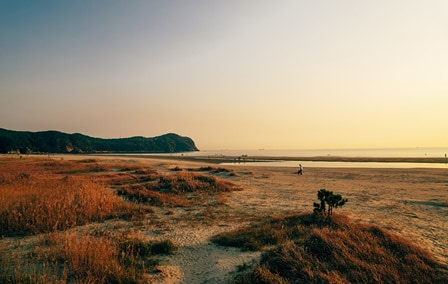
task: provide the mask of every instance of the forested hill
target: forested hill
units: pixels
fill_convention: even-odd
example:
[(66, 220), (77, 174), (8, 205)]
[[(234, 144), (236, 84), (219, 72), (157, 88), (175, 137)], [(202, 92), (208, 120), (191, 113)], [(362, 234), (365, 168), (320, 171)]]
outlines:
[(86, 153), (109, 152), (117, 153), (117, 152), (140, 153), (170, 153), (179, 152), (198, 151), (193, 140), (188, 137), (184, 137), (171, 133), (151, 138), (139, 137), (141, 136), (126, 138), (106, 139), (90, 137), (79, 133), (69, 134), (57, 131), (28, 132), (26, 131), (14, 131), (0, 128), (0, 153), (6, 153), (19, 150), (22, 153)]

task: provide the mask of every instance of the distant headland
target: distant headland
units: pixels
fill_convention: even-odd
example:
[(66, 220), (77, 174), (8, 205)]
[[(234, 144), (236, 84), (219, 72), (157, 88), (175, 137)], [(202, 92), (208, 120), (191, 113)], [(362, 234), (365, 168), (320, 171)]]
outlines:
[(42, 131), (38, 132), (20, 131), (16, 131), (0, 128), (0, 153), (169, 153), (182, 152), (199, 151), (192, 139), (188, 137), (183, 137), (173, 133), (170, 133), (155, 137), (149, 138), (140, 136), (125, 138), (119, 138), (107, 139), (90, 137), (79, 133), (70, 134), (57, 131)]

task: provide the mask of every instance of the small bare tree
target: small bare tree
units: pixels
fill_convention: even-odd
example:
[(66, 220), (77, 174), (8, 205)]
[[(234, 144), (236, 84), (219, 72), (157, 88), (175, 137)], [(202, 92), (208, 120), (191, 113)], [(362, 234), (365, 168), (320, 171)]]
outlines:
[(320, 189), (317, 194), (319, 201), (320, 199), (320, 203), (315, 203), (313, 204), (314, 208), (314, 213), (317, 214), (326, 214), (330, 217), (334, 208), (342, 207), (348, 200), (349, 199), (343, 199), (341, 195), (339, 194), (335, 194), (331, 191), (329, 191), (325, 189)]

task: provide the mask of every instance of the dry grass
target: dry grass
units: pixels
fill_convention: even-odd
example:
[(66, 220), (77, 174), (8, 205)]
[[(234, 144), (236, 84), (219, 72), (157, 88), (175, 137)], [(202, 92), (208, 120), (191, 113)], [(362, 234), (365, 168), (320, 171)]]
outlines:
[(209, 193), (229, 192), (240, 189), (236, 185), (231, 182), (212, 176), (200, 175), (189, 173), (185, 173), (181, 172), (176, 174), (164, 176), (161, 176), (156, 187), (152, 188), (155, 190), (160, 192), (177, 194), (194, 192)]
[(79, 236), (75, 234), (68, 234), (61, 240), (57, 240), (54, 245), (55, 246), (53, 254), (50, 259), (54, 262), (66, 263), (66, 269), (65, 273), (67, 278), (78, 282), (101, 283), (114, 281), (119, 282), (123, 280), (128, 280), (126, 276), (126, 269), (120, 263), (118, 258), (119, 254), (115, 243), (108, 239), (104, 238), (98, 238), (90, 236)]
[(120, 195), (125, 196), (129, 199), (136, 202), (140, 203), (144, 203), (155, 206), (188, 206), (189, 202), (176, 196), (177, 195), (166, 193), (162, 193), (152, 190), (147, 189), (143, 186), (133, 186), (129, 187), (124, 187), (117, 190), (117, 194)]
[(189, 168), (186, 170), (191, 171), (207, 172), (216, 173), (233, 173), (233, 170), (230, 170), (225, 168), (217, 167), (219, 168), (208, 166), (204, 166), (206, 167), (193, 168)]
[(33, 234), (65, 229), (95, 221), (131, 213), (132, 207), (103, 186), (89, 181), (81, 181), (63, 178), (59, 180), (42, 178), (26, 179), (18, 178), (15, 182), (0, 185), (0, 235), (7, 236)]
[(167, 240), (153, 243), (144, 241), (140, 238), (135, 236), (119, 237), (97, 236), (87, 235), (81, 236), (73, 232), (61, 234), (50, 234), (46, 242), (46, 246), (36, 247), (27, 259), (23, 259), (18, 255), (14, 256), (14, 261), (3, 262), (0, 271), (0, 282), (11, 283), (107, 283), (144, 283), (143, 275), (152, 269), (157, 263), (153, 256), (159, 254), (171, 254), (177, 249), (172, 242)]
[[(60, 161), (37, 159), (3, 159), (0, 164), (0, 236), (26, 235), (65, 229), (95, 221), (126, 215), (127, 216), (136, 211), (136, 206), (124, 200), (115, 194), (105, 186), (107, 184), (116, 189), (118, 195), (125, 196), (130, 200), (156, 206), (187, 206), (191, 204), (188, 194), (194, 194), (199, 196), (194, 200), (207, 200), (205, 196), (228, 192), (239, 189), (236, 185), (230, 182), (213, 176), (179, 172), (171, 175), (162, 175), (150, 168), (146, 168), (139, 164), (106, 162), (92, 159), (76, 161)], [(225, 202), (223, 196), (219, 197), (221, 205)]]
[(448, 267), (438, 263), (425, 251), (417, 247), (410, 242), (374, 226), (355, 224), (343, 216), (335, 215), (330, 219), (311, 215), (292, 215), (271, 220), (237, 232), (226, 233), (214, 238), (215, 242), (222, 245), (241, 247), (246, 249), (257, 250), (272, 244), (274, 248), (264, 253), (260, 262), (252, 271), (237, 278), (236, 283), (296, 283), (297, 281), (307, 283), (446, 283), (448, 279)]
[[(60, 161), (28, 161), (14, 160), (7, 163), (0, 163), (0, 236), (26, 235), (65, 229), (95, 221), (121, 216), (128, 216), (137, 210), (136, 206), (124, 201), (103, 185), (83, 177), (61, 175), (53, 172), (60, 172), (63, 167), (63, 172), (69, 171), (70, 163), (78, 171), (78, 165), (89, 165), (88, 163), (80, 163)], [(91, 166), (86, 167), (92, 170)]]
[(157, 206), (188, 206), (193, 203), (188, 200), (188, 194), (195, 194), (197, 198), (194, 200), (202, 200), (208, 195), (217, 195), (222, 205), (225, 201), (221, 193), (228, 192), (241, 189), (233, 183), (213, 176), (201, 175), (191, 173), (177, 172), (179, 173), (168, 175), (159, 175), (150, 182), (127, 186), (121, 186), (117, 193), (137, 202), (145, 203)]

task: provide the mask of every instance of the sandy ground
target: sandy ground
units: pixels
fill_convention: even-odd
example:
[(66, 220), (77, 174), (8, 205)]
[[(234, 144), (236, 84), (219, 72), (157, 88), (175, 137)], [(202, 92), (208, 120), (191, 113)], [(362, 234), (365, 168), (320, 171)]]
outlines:
[[(249, 224), (254, 221), (289, 212), (311, 212), (313, 202), (317, 201), (317, 190), (324, 188), (341, 194), (350, 200), (343, 208), (336, 209), (336, 212), (345, 214), (357, 221), (374, 224), (384, 227), (402, 236), (431, 251), (439, 261), (448, 265), (448, 171), (444, 169), (381, 169), (305, 168), (303, 176), (298, 176), (293, 168), (254, 167), (250, 166), (226, 166), (227, 169), (233, 169), (235, 176), (221, 176), (241, 186), (243, 190), (227, 194), (225, 204), (204, 208), (156, 208), (150, 220), (144, 220), (132, 229), (149, 239), (170, 239), (180, 248), (174, 255), (161, 257), (160, 273), (148, 275), (148, 281), (156, 283), (228, 283), (240, 269), (259, 260), (260, 253), (243, 252), (238, 249), (220, 247), (210, 242), (211, 237), (221, 232), (231, 231)], [(184, 161), (129, 158), (152, 166), (161, 172), (168, 172), (172, 167), (189, 168), (203, 166), (203, 163)], [(64, 159), (74, 158), (65, 155)]]
[[(208, 241), (213, 235), (247, 225), (251, 222), (275, 215), (292, 212), (311, 212), (313, 201), (317, 201), (317, 190), (324, 188), (340, 193), (350, 201), (336, 212), (345, 214), (357, 221), (382, 226), (410, 240), (432, 252), (439, 261), (448, 265), (448, 171), (444, 169), (404, 169), (306, 168), (303, 176), (298, 176), (293, 168), (225, 166), (235, 171), (236, 177), (226, 177), (244, 188), (243, 190), (228, 194), (226, 204), (211, 209), (207, 218), (193, 210), (177, 209), (171, 210), (167, 216), (164, 208), (158, 211), (158, 215), (165, 229), (154, 236), (154, 225), (141, 228), (142, 232), (153, 237), (171, 239), (181, 247), (177, 253), (164, 259), (160, 268), (162, 272), (154, 278), (155, 282), (170, 283), (227, 283), (241, 266), (258, 260), (259, 254), (243, 252), (235, 249), (218, 247)], [(175, 167), (188, 168), (203, 165), (186, 161), (166, 161), (146, 159), (143, 163), (149, 163), (161, 170)]]

